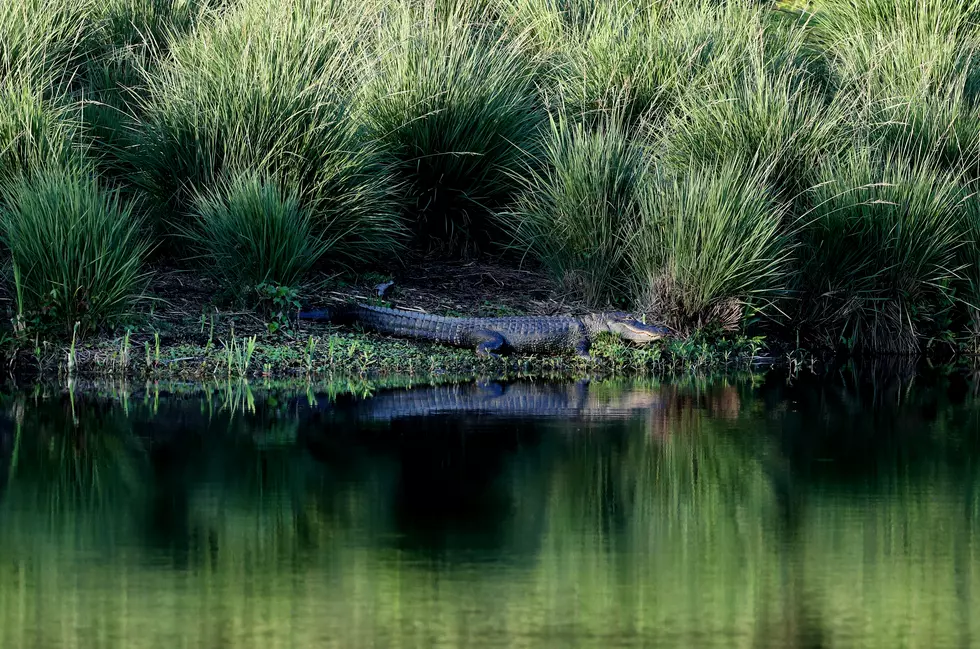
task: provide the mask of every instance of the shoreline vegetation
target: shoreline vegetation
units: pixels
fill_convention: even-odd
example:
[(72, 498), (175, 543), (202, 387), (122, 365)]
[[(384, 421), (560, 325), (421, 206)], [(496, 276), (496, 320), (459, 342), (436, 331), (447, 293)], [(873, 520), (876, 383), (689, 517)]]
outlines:
[[(836, 354), (974, 357), (980, 343), (980, 0), (813, 0), (809, 2), (725, 0), (0, 0), (0, 297), (7, 312), (0, 330), (0, 350), (11, 373), (186, 378), (316, 375), (546, 375), (736, 369), (775, 359), (793, 365)], [(556, 314), (625, 309), (678, 331), (677, 338), (639, 349), (600, 339), (590, 360), (530, 357), (479, 359), (470, 352), (295, 322), (298, 308), (352, 298), (378, 303), (373, 286), (395, 281), (388, 304), (450, 315)]]

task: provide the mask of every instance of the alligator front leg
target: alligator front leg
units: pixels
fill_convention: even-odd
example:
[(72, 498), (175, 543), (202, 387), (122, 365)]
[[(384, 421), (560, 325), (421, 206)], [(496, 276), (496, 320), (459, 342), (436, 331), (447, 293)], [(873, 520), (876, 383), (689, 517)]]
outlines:
[(493, 358), (500, 358), (496, 352), (500, 351), (504, 346), (506, 342), (504, 338), (500, 333), (492, 331), (479, 331), (474, 333), (474, 339), (479, 342), (476, 347), (476, 354), (479, 356), (487, 356)]
[(586, 336), (576, 342), (575, 347), (576, 356), (585, 360), (591, 360), (590, 347), (590, 340)]

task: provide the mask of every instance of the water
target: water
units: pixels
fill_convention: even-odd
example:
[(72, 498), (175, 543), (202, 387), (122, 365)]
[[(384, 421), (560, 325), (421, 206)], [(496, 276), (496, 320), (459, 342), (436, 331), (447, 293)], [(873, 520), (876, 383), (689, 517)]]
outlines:
[(183, 389), (13, 393), (3, 399), (0, 426), (0, 648), (30, 648), (531, 647), (980, 647), (980, 399), (969, 376), (919, 377), (889, 366), (820, 379), (772, 376), (707, 381), (484, 385), (383, 392), (366, 399), (236, 385), (202, 395)]

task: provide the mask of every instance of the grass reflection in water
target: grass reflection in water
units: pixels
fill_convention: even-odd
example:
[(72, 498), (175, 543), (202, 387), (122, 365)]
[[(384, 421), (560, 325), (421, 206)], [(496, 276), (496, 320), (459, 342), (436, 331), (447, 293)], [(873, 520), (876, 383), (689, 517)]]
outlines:
[[(95, 394), (10, 395), (0, 436), (0, 647), (390, 647), (609, 646), (828, 647), (967, 646), (980, 641), (973, 594), (980, 585), (978, 531), (977, 401), (962, 378), (896, 385), (890, 372), (792, 384), (774, 378), (631, 384), (613, 381), (573, 386), (527, 384), (452, 387), (453, 400), (480, 406), (466, 411), (432, 407), (451, 392), (376, 393), (369, 399), (229, 387), (207, 398), (176, 394), (130, 395), (128, 409)], [(543, 409), (548, 403), (554, 415), (533, 417), (521, 408)], [(383, 417), (397, 404), (398, 418)]]

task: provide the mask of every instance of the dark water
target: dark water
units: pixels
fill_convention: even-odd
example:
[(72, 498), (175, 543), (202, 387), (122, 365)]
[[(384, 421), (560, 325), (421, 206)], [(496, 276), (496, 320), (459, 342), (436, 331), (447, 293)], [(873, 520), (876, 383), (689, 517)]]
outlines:
[(0, 403), (0, 648), (443, 647), (980, 647), (980, 399), (971, 376), (916, 376), (906, 368), (885, 365), (790, 381), (778, 374), (727, 380), (556, 385), (535, 382), (382, 392), (360, 400), (326, 385), (303, 391), (237, 385), (200, 394), (170, 385), (124, 390), (11, 392)]

